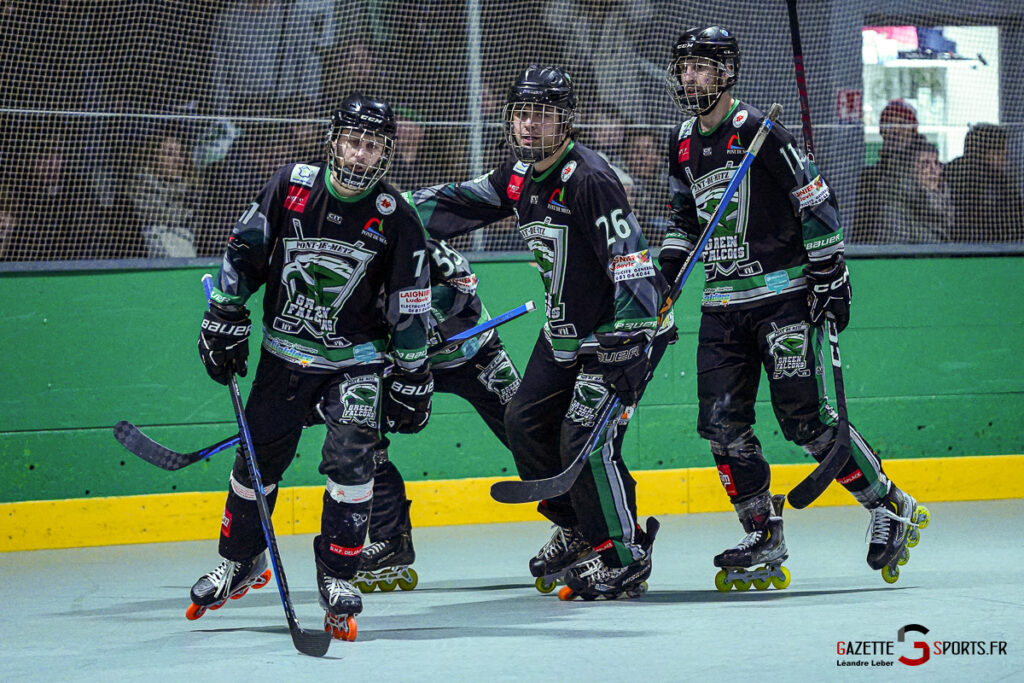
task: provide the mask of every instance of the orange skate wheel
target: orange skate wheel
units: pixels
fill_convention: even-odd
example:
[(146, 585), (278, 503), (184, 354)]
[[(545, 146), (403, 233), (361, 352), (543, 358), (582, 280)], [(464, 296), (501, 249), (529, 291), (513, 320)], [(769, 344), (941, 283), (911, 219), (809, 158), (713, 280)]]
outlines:
[(231, 596), (231, 599), (235, 600), (239, 599), (245, 595), (248, 592), (249, 588), (248, 586), (244, 588), (239, 592)]
[(207, 608), (204, 606), (197, 605), (193, 602), (186, 611), (186, 618), (189, 620), (196, 620), (200, 618), (205, 612)]
[(575, 596), (572, 590), (569, 586), (563, 586), (559, 591), (558, 595), (560, 599), (564, 601), (568, 601), (572, 600)]
[(357, 636), (358, 630), (356, 620), (354, 616), (349, 616), (345, 621), (345, 628), (344, 632), (340, 637), (343, 641), (351, 642), (355, 641)]
[(267, 585), (272, 575), (271, 570), (267, 569), (257, 578), (252, 587), (254, 589), (259, 589)]

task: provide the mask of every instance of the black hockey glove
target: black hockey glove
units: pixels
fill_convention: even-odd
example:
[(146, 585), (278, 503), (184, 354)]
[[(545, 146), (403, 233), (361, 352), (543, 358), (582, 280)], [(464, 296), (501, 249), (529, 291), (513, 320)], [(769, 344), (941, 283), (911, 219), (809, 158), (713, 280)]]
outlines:
[(832, 313), (836, 321), (837, 331), (841, 332), (847, 326), (850, 316), (850, 306), (852, 293), (847, 269), (842, 255), (838, 255), (825, 263), (809, 265), (806, 272), (808, 295), (809, 316), (812, 324), (817, 325), (822, 324), (827, 313)]
[(410, 372), (397, 367), (389, 379), (387, 391), (384, 397), (383, 410), (384, 421), (388, 432), (409, 433), (417, 433), (427, 424), (431, 411), (431, 403), (434, 386), (433, 378), (428, 365), (425, 362), (420, 370)]
[(251, 329), (251, 322), (246, 308), (242, 306), (226, 306), (211, 302), (209, 308), (204, 315), (199, 336), (198, 347), (201, 359), (210, 377), (221, 384), (227, 385), (231, 372), (245, 377), (247, 371), (248, 339)]
[(636, 332), (629, 334), (596, 334), (599, 343), (598, 358), (605, 381), (624, 405), (635, 405), (641, 396), (645, 384), (650, 378), (653, 372), (651, 361), (645, 349), (651, 337), (648, 332)]

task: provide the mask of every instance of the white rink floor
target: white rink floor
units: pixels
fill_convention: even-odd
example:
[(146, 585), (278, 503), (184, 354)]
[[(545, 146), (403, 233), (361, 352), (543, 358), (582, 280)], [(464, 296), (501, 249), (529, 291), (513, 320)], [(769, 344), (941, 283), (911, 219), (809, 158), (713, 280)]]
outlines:
[[(191, 623), (184, 618), (191, 582), (217, 564), (215, 541), (0, 554), (2, 613), (0, 620), (0, 680), (7, 681), (480, 681), (879, 680), (977, 681), (1024, 680), (1024, 549), (1019, 532), (1024, 500), (929, 504), (933, 518), (896, 585), (887, 585), (864, 562), (867, 513), (855, 507), (786, 511), (792, 585), (787, 590), (721, 594), (714, 589), (711, 556), (742, 537), (731, 513), (664, 517), (656, 545), (650, 593), (640, 599), (615, 602), (564, 602), (533, 589), (526, 561), (549, 535), (548, 525), (533, 523), (417, 529), (414, 534), (420, 583), (416, 591), (366, 595), (356, 643), (334, 642), (324, 659), (304, 657), (292, 648), (275, 582)], [(279, 539), (300, 624), (311, 629), (323, 623), (316, 600), (310, 535)], [(920, 656), (913, 641), (1006, 641), (1006, 655), (933, 654), (925, 664), (910, 668), (896, 658)], [(838, 656), (837, 641), (896, 641), (899, 628), (914, 623), (930, 629), (927, 635), (908, 632), (907, 643), (892, 642), (892, 655)], [(838, 665), (862, 659), (868, 666)]]

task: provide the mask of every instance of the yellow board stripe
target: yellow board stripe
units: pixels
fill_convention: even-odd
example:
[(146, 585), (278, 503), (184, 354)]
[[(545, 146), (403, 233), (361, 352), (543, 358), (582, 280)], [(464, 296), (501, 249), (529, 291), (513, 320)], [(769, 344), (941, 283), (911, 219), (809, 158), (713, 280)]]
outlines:
[[(0, 504), (0, 551), (13, 551), (217, 539), (226, 491), (44, 501), (31, 501)], [(1024, 455), (891, 460), (883, 462), (887, 475), (922, 502), (1024, 498)], [(406, 483), (408, 497), (416, 502), (411, 509), (414, 527), (542, 520), (534, 505), (502, 505), (489, 497), (489, 487), (500, 478), (474, 478)], [(635, 471), (639, 514), (675, 514), (728, 511), (732, 508), (721, 486), (715, 467)], [(294, 487), (280, 490), (274, 517), (277, 535), (318, 533), (320, 523), (323, 487)], [(787, 492), (812, 470), (810, 465), (777, 465), (772, 467), (772, 489), (776, 492)], [(856, 505), (854, 499), (841, 487), (833, 484), (815, 504), (821, 506)]]

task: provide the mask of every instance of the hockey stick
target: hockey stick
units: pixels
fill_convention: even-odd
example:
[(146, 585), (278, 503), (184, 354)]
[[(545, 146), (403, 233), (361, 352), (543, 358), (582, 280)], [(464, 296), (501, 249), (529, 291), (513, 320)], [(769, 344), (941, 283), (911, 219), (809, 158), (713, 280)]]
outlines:
[[(571, 489), (601, 436), (605, 431), (612, 416), (618, 414), (621, 404), (617, 396), (612, 396), (595, 418), (595, 426), (582, 449), (567, 469), (549, 478), (532, 480), (507, 480), (494, 483), (491, 488), (491, 495), (496, 501), (504, 503), (520, 503), (540, 501), (562, 495)], [(719, 222), (727, 209), (729, 203), (752, 164), (764, 141), (782, 112), (782, 106), (776, 103), (771, 106), (739, 166), (733, 174), (725, 189), (712, 219), (704, 230), (696, 247), (689, 255), (677, 277), (661, 310), (661, 315), (666, 315), (678, 297), (685, 283)], [(653, 339), (644, 352), (650, 352)]]
[[(144, 460), (164, 470), (175, 471), (208, 458), (217, 453), (235, 446), (240, 440), (237, 434), (197, 451), (186, 453), (174, 451), (160, 444), (145, 434), (135, 425), (129, 421), (121, 420), (113, 427), (115, 439), (130, 452)], [(488, 331), (535, 310), (535, 303), (530, 300), (496, 317), (480, 323), (445, 340), (446, 342), (461, 341)]]
[[(797, 509), (803, 509), (819, 497), (828, 487), (845, 465), (851, 456), (850, 435), (850, 426), (847, 410), (844, 384), (842, 375), (837, 326), (834, 316), (830, 312), (826, 317), (825, 329), (827, 330), (835, 390), (837, 417), (837, 434), (832, 448), (809, 475), (792, 489), (787, 496), (791, 506)], [(824, 390), (823, 396), (827, 402)]]
[[(848, 417), (838, 342), (838, 330), (833, 316), (826, 316), (826, 328), (832, 361), (833, 378), (835, 387), (838, 418), (838, 432), (832, 449), (817, 465), (813, 471), (787, 495), (791, 506), (798, 509), (804, 508), (820, 496), (847, 463), (850, 456), (850, 427)], [(814, 160), (814, 147), (800, 33), (797, 10), (797, 0), (787, 0), (787, 5), (793, 50), (795, 71), (800, 103), (804, 146), (809, 159)]]
[[(299, 652), (312, 656), (322, 656), (326, 653), (333, 638), (332, 634), (323, 630), (311, 631), (303, 629), (299, 626), (291, 600), (279, 550), (277, 545), (270, 512), (256, 459), (251, 437), (245, 416), (236, 376), (231, 371), (228, 384), (233, 407), (243, 445), (243, 449), (268, 550), (270, 555), (275, 577), (294, 645)], [(208, 301), (213, 287), (211, 275), (205, 274), (202, 279)]]

